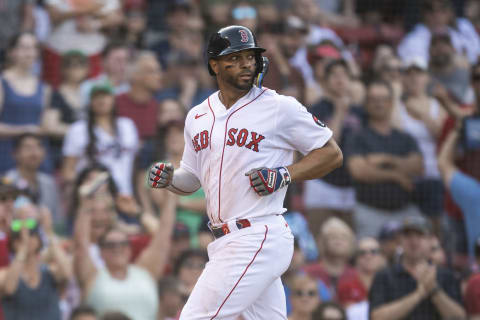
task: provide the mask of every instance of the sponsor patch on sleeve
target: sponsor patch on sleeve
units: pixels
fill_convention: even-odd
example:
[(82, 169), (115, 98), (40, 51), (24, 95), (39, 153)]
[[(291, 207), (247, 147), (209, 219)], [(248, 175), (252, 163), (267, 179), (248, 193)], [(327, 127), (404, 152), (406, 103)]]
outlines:
[(327, 126), (314, 115), (312, 115), (314, 122), (321, 127), (325, 127)]

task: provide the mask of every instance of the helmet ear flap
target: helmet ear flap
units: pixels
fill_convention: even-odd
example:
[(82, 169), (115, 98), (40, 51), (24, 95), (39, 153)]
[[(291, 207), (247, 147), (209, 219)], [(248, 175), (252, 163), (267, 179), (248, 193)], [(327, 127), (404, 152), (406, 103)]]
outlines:
[(263, 66), (263, 61), (261, 53), (258, 51), (256, 51), (255, 54), (256, 66), (255, 73), (255, 77), (260, 73), (262, 72)]

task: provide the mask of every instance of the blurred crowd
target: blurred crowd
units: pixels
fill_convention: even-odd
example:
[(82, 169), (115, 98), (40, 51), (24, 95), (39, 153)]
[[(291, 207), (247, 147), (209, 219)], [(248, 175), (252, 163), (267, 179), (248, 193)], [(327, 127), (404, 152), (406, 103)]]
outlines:
[(149, 190), (145, 183), (145, 171), (155, 161), (170, 161), (178, 168), (184, 148), (184, 121), (187, 111), (217, 90), (214, 77), (209, 76), (203, 51), (210, 35), (225, 25), (238, 24), (252, 29), (271, 64), (263, 86), (297, 98), (310, 112), (332, 129), (344, 155), (344, 166), (323, 178), (294, 184), (288, 190), (285, 216), (295, 236), (295, 250), (290, 268), (283, 276), (288, 314), (290, 320), (437, 319), (480, 319), (480, 6), (476, 0), (139, 0), (0, 0), (0, 320), (155, 320), (176, 319), (208, 260), (207, 246), (214, 239), (207, 226), (203, 189), (184, 198), (162, 190)]

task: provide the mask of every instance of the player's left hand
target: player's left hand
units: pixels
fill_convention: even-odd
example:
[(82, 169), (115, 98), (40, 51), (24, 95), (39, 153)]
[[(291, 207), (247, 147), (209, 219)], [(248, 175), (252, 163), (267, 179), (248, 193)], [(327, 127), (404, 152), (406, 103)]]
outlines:
[(286, 167), (280, 167), (271, 169), (264, 167), (252, 169), (244, 174), (249, 177), (251, 186), (257, 194), (261, 196), (265, 196), (271, 194), (279, 189), (288, 185), (291, 181), (290, 173)]

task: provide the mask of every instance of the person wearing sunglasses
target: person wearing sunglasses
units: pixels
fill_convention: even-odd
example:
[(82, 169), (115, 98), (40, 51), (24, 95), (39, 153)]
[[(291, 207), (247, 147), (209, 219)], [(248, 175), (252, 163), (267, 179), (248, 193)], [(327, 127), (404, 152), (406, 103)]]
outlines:
[(105, 263), (104, 267), (96, 266), (90, 255), (90, 233), (92, 214), (92, 206), (96, 198), (86, 198), (82, 199), (75, 224), (74, 240), (76, 248), (74, 258), (76, 273), (81, 289), (84, 302), (92, 306), (101, 317), (109, 310), (117, 310), (123, 312), (133, 320), (156, 320), (158, 311), (158, 296), (156, 283), (163, 274), (169, 251), (175, 217), (176, 200), (174, 194), (168, 193), (162, 202), (155, 204), (161, 209), (161, 216), (158, 221), (155, 232), (148, 246), (131, 262), (132, 251), (126, 233), (117, 227), (113, 226), (107, 229), (98, 241), (101, 257)]
[(292, 280), (292, 284), (290, 294), (290, 299), (292, 307), (292, 311), (288, 319), (291, 320), (312, 320), (312, 313), (317, 307), (320, 303), (319, 293), (316, 280), (307, 275), (303, 274), (297, 274)]
[(181, 253), (176, 262), (174, 268), (174, 274), (187, 289), (189, 293), (192, 291), (205, 266), (208, 261), (208, 255), (206, 251), (199, 249), (189, 249)]
[[(0, 291), (5, 319), (16, 319), (61, 320), (59, 304), (60, 289), (72, 278), (71, 264), (53, 231), (51, 213), (43, 206), (39, 211), (39, 220), (24, 217), (20, 214), (12, 220), (9, 242), (12, 258), (9, 266), (0, 270)], [(40, 228), (45, 236), (48, 244), (47, 252), (43, 255), (43, 243), (40, 234)]]
[(347, 278), (339, 281), (338, 290), (338, 301), (345, 308), (350, 319), (361, 320), (368, 320), (368, 293), (374, 277), (378, 270), (385, 266), (386, 261), (381, 252), (379, 243), (375, 238), (367, 237), (358, 241), (355, 257), (354, 256), (356, 274), (352, 277)]

